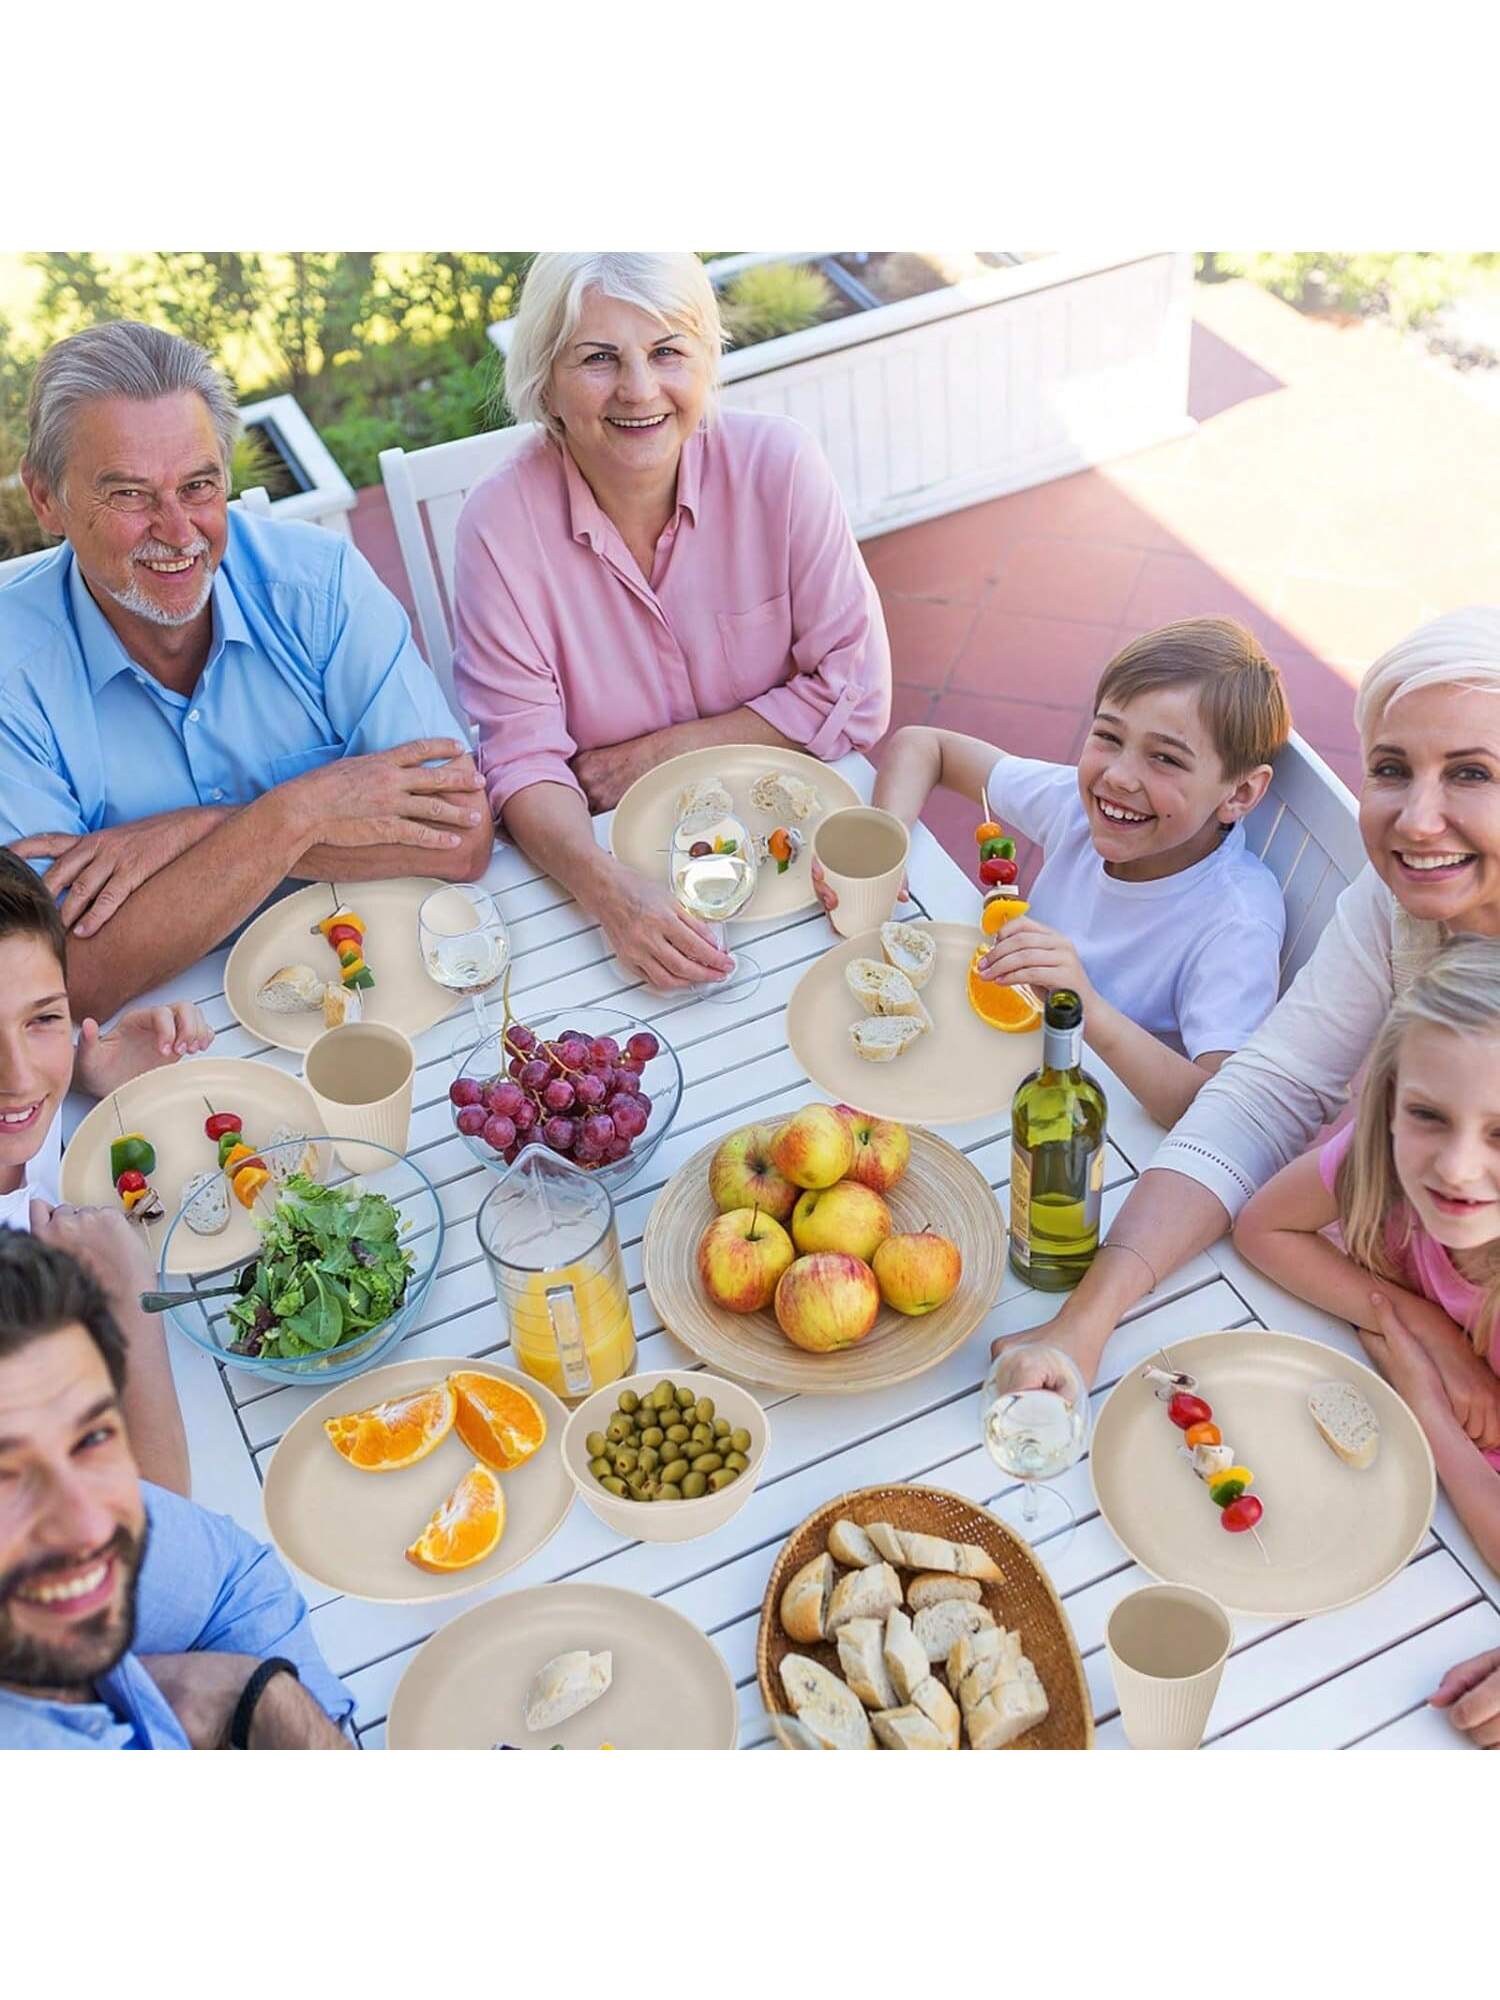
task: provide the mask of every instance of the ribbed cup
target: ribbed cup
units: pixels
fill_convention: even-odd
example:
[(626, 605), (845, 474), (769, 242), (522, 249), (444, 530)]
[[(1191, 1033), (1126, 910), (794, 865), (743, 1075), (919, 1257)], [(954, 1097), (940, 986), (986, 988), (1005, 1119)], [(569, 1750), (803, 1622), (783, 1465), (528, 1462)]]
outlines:
[[(302, 1076), (318, 1107), (325, 1129), (404, 1154), (408, 1143), (415, 1064), (413, 1045), (400, 1031), (383, 1023), (357, 1022), (326, 1031), (305, 1053)], [(388, 1163), (382, 1157), (340, 1140), (339, 1159), (351, 1173), (368, 1172)]]
[(838, 901), (829, 917), (837, 933), (849, 938), (877, 928), (891, 918), (907, 868), (910, 840), (909, 831), (899, 818), (881, 809), (861, 805), (829, 813), (814, 831), (811, 849)]
[(1231, 1623), (1222, 1606), (1206, 1593), (1185, 1585), (1152, 1585), (1123, 1598), (1110, 1614), (1105, 1636), (1126, 1738), (1135, 1749), (1196, 1749), (1202, 1741), (1232, 1639)]

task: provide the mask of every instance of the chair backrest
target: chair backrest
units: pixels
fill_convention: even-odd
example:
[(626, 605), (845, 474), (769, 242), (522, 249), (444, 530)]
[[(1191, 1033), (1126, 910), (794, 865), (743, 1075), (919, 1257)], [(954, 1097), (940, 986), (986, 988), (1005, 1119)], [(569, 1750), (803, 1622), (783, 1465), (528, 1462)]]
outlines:
[(1334, 772), (1295, 732), (1278, 759), (1268, 793), (1246, 822), (1247, 842), (1272, 871), (1282, 888), (1287, 918), (1282, 955), (1281, 991), (1286, 989), (1311, 954), (1341, 892), (1368, 863), (1358, 826), (1356, 799)]
[(380, 452), (379, 463), (415, 608), (424, 651), (450, 702), (455, 701), (452, 676), (452, 615), (457, 522), (468, 493), (500, 464), (530, 444), (539, 427), (527, 423), (408, 452), (398, 447)]

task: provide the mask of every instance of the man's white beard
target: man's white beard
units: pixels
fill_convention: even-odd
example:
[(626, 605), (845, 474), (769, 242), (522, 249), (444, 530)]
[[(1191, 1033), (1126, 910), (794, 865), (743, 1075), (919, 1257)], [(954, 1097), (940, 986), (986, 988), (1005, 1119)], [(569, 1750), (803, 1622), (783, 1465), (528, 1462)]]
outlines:
[[(129, 587), (123, 591), (111, 589), (106, 583), (103, 587), (112, 600), (129, 612), (162, 627), (178, 627), (192, 622), (203, 610), (212, 589), (213, 571), (205, 565), (196, 598), (189, 608), (178, 612), (169, 611), (149, 596), (142, 585), (133, 575)], [(209, 545), (201, 536), (196, 542), (184, 549), (170, 549), (157, 545), (147, 545), (133, 552), (132, 562), (143, 557), (160, 561), (169, 561), (208, 555)]]

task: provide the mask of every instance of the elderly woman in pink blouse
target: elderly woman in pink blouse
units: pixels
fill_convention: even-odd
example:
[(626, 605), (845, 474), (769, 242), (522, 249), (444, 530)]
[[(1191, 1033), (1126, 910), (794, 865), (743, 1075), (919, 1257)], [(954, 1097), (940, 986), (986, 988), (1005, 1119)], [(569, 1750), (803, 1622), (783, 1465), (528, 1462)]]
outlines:
[(541, 253), (530, 268), (507, 363), (507, 396), (517, 420), (539, 423), (538, 437), (473, 491), (458, 525), (455, 604), (457, 692), (480, 733), (479, 757), (493, 811), (512, 839), (598, 919), (619, 959), (659, 988), (683, 987), (724, 977), (730, 963), (664, 886), (617, 864), (595, 841), (589, 813), (612, 808), (635, 778), (676, 754), (717, 744), (752, 742), (799, 749), (828, 761), (877, 740), (890, 718), (890, 659), (882, 613), (828, 466), (810, 435), (781, 416), (716, 411), (714, 393), (722, 334), (715, 296), (700, 262), (688, 253)]

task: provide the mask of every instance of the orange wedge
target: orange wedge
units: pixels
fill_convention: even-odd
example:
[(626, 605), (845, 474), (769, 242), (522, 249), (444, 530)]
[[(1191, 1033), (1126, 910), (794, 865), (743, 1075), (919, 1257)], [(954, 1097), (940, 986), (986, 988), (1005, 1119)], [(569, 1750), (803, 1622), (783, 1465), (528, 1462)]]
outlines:
[(324, 1429), (332, 1445), (350, 1464), (362, 1470), (381, 1472), (404, 1468), (420, 1461), (432, 1452), (454, 1426), (456, 1407), (455, 1391), (445, 1381), (357, 1412), (325, 1420)]
[(476, 1462), (437, 1509), (416, 1541), (404, 1551), (408, 1560), (425, 1571), (442, 1574), (465, 1569), (482, 1561), (498, 1546), (505, 1528), (506, 1505), (499, 1481), (491, 1470)]
[(971, 961), (967, 981), (969, 1002), (974, 1011), (990, 1025), (1010, 1033), (1026, 1032), (1036, 1027), (1042, 1020), (1042, 1007), (1030, 989), (1006, 986), (980, 976), (978, 966), (989, 947), (980, 947)]
[(495, 1377), (472, 1371), (456, 1371), (447, 1378), (456, 1398), (455, 1430), (463, 1445), (483, 1464), (499, 1472), (515, 1470), (537, 1451), (547, 1436), (546, 1417), (537, 1403), (522, 1389)]
[(1007, 922), (1026, 913), (1029, 909), (1029, 903), (1023, 899), (1001, 895), (994, 895), (986, 899), (982, 915), (981, 926), (986, 936), (994, 937)]

